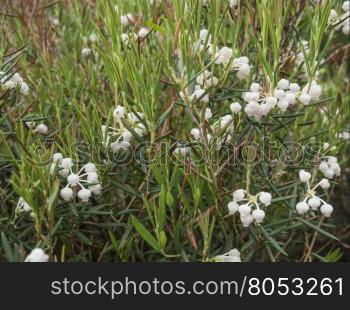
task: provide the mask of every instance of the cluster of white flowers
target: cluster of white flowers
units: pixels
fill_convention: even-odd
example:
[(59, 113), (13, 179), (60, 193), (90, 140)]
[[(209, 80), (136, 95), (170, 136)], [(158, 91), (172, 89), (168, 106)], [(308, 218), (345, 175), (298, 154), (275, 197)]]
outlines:
[[(79, 187), (78, 196), (83, 202), (88, 202), (88, 201), (92, 194), (97, 195), (101, 194), (101, 183), (99, 182), (99, 178), (96, 167), (93, 163), (87, 163), (76, 173), (73, 172), (72, 168), (74, 164), (72, 158), (63, 158), (63, 155), (60, 153), (55, 153), (53, 156), (53, 161), (51, 165), (50, 172), (52, 175), (58, 167), (58, 174), (63, 177), (66, 178), (67, 184), (64, 188), (61, 189), (60, 194), (61, 198), (66, 201), (70, 201), (74, 194), (73, 188)], [(86, 188), (83, 184), (85, 184)]]
[[(242, 98), (247, 103), (244, 109), (245, 113), (249, 116), (255, 117), (258, 121), (264, 116), (265, 116), (277, 105), (278, 99), (272, 96), (268, 96), (264, 98), (260, 97), (264, 94), (262, 94), (260, 85), (257, 83), (252, 83), (250, 87), (250, 91), (243, 93)], [(237, 103), (230, 106), (231, 110), (236, 111), (241, 110)]]
[[(122, 119), (126, 120), (135, 133), (141, 138), (145, 133), (145, 126), (141, 121), (144, 117), (143, 113), (139, 112), (133, 113), (134, 112), (126, 113), (124, 106), (118, 105), (113, 112), (113, 117), (116, 125), (118, 125), (118, 128), (104, 125), (102, 127), (103, 143), (105, 147), (109, 146), (113, 153), (117, 152), (121, 150), (128, 150), (131, 145), (131, 142), (133, 138), (133, 134), (123, 125)], [(118, 137), (116, 141), (110, 142), (114, 137)]]
[(219, 255), (213, 258), (214, 262), (241, 262), (241, 259), (239, 250), (235, 248), (226, 253), (222, 255)]
[(308, 84), (303, 88), (301, 93), (298, 98), (301, 103), (305, 105), (311, 104), (310, 103), (310, 102), (319, 100), (322, 94), (322, 89), (320, 85), (314, 80), (309, 84)]
[(207, 89), (218, 84), (218, 78), (213, 75), (210, 71), (206, 70), (197, 76), (196, 81), (197, 85), (204, 89)]
[[(310, 104), (312, 100), (318, 100), (322, 93), (322, 88), (318, 85), (316, 81), (312, 81), (312, 83), (307, 85), (300, 91), (300, 86), (296, 83), (291, 83), (286, 79), (281, 79), (278, 83), (276, 88), (273, 94), (266, 94), (262, 91), (262, 87), (257, 83), (252, 83), (250, 87), (250, 91), (243, 93), (242, 98), (247, 103), (244, 110), (247, 114), (249, 116), (255, 117), (256, 120), (260, 120), (264, 116), (268, 115), (269, 112), (277, 106), (282, 112), (286, 111), (290, 105), (295, 105), (297, 98), (302, 104), (306, 105)], [(235, 103), (230, 106), (232, 113), (238, 113), (241, 109), (240, 103)]]
[[(122, 26), (122, 27), (126, 28), (131, 25), (133, 25), (136, 23), (136, 19), (134, 15), (130, 13), (126, 13), (126, 14), (120, 16), (120, 23)], [(134, 38), (144, 39), (149, 33), (150, 31), (151, 30), (145, 27), (141, 27), (143, 28), (140, 28), (137, 34), (138, 35), (134, 34)], [(121, 36), (122, 42), (126, 44), (129, 42), (129, 36), (127, 33), (123, 33)], [(118, 7), (116, 6), (115, 8), (117, 12), (118, 11)], [(151, 6), (153, 4), (153, 0), (151, 4), (150, 2)], [(156, 1), (157, 3), (159, 2), (157, 1)]]
[[(215, 54), (215, 63), (218, 64), (228, 65), (231, 61), (231, 69), (235, 71), (238, 78), (241, 80), (248, 78), (250, 74), (250, 69), (249, 60), (246, 56), (235, 58), (232, 61), (233, 53), (233, 52), (231, 48), (225, 47), (220, 48)], [(209, 51), (213, 50), (213, 46), (209, 50)]]
[(199, 100), (200, 102), (207, 103), (209, 102), (209, 94), (207, 93), (207, 89), (211, 87), (215, 87), (218, 83), (218, 78), (213, 75), (209, 70), (204, 70), (203, 72), (199, 74), (196, 78), (196, 84), (193, 93), (190, 95), (188, 95), (188, 90), (182, 91), (180, 92), (180, 96), (182, 100), (186, 101), (195, 102)]
[(340, 166), (337, 161), (337, 158), (333, 156), (327, 156), (326, 155), (325, 160), (322, 160), (319, 166), (319, 169), (327, 179), (331, 179), (335, 176), (339, 176), (341, 172), (341, 170)]
[(4, 72), (0, 72), (0, 85), (3, 89), (7, 90), (7, 89), (11, 90), (16, 88), (17, 86), (19, 89), (21, 94), (26, 96), (29, 92), (29, 87), (26, 82), (24, 82), (22, 77), (21, 77), (19, 73), (15, 73), (11, 76), (5, 74), (7, 73)]
[[(232, 138), (231, 134), (233, 133), (234, 129), (233, 119), (232, 115), (228, 114), (221, 117), (217, 120), (210, 126), (211, 130), (214, 134), (221, 132), (223, 128), (226, 128), (225, 135), (219, 139), (214, 139), (210, 133), (207, 133), (206, 138), (209, 144), (210, 143), (215, 140), (217, 144), (217, 149), (220, 149), (225, 142), (229, 142)], [(190, 134), (195, 140), (203, 142), (204, 134), (202, 130), (198, 128), (192, 128)], [(204, 115), (206, 122), (212, 118), (212, 113), (210, 108), (206, 108)]]
[(25, 258), (25, 262), (48, 262), (49, 258), (49, 256), (40, 248), (34, 248), (29, 255)]
[(232, 48), (225, 46), (218, 49), (218, 48), (211, 44), (211, 36), (206, 28), (200, 31), (199, 38), (198, 46), (194, 49), (199, 51), (206, 50), (210, 56), (214, 56), (215, 64), (221, 65), (226, 65), (230, 64), (231, 69), (236, 72), (237, 77), (241, 80), (245, 79), (249, 77), (250, 71), (249, 59), (245, 56), (236, 58), (233, 59), (233, 52)]
[[(237, 189), (233, 194), (233, 199), (228, 205), (228, 210), (230, 215), (234, 215), (237, 212), (239, 212), (241, 221), (244, 227), (248, 227), (255, 220), (256, 223), (261, 223), (265, 217), (265, 211), (260, 208), (261, 204), (266, 207), (271, 204), (272, 196), (269, 192), (261, 192), (254, 196), (249, 194), (243, 189)], [(251, 208), (254, 207), (254, 210)]]
[(304, 200), (296, 204), (296, 209), (297, 213), (302, 215), (308, 212), (310, 209), (316, 211), (319, 209), (324, 216), (329, 217), (333, 211), (333, 207), (329, 204), (324, 201), (316, 195), (316, 190), (319, 186), (325, 190), (326, 190), (330, 187), (330, 183), (327, 179), (323, 179), (312, 188), (311, 188), (310, 184), (311, 174), (304, 170), (299, 170), (299, 177), (300, 181), (307, 184), (307, 191)]

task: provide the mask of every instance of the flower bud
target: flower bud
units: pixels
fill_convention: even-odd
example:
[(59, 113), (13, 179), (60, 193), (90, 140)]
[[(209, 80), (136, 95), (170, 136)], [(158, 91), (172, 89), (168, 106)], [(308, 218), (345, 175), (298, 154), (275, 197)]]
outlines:
[(264, 204), (265, 206), (269, 206), (271, 203), (272, 197), (270, 193), (266, 192), (261, 192), (259, 196), (259, 198), (260, 202)]
[(312, 175), (308, 172), (304, 170), (300, 170), (299, 173), (299, 178), (301, 182), (308, 182), (310, 180), (311, 176)]
[(89, 199), (91, 195), (91, 191), (88, 189), (82, 188), (84, 189), (82, 189), (78, 192), (78, 196), (82, 201), (83, 202), (88, 202)]
[(305, 202), (300, 202), (296, 205), (296, 209), (298, 213), (302, 215), (303, 214), (309, 211), (309, 205)]
[(320, 209), (321, 213), (326, 217), (330, 217), (330, 215), (331, 215), (333, 211), (333, 207), (329, 204), (323, 204)]
[(228, 206), (229, 214), (231, 215), (235, 214), (238, 210), (239, 209), (239, 205), (234, 201), (230, 201), (232, 202), (229, 202)]
[(61, 198), (66, 201), (70, 201), (73, 195), (73, 190), (70, 188), (66, 187), (62, 189), (61, 188), (60, 194)]
[(253, 211), (252, 214), (253, 217), (257, 223), (261, 223), (263, 220), (265, 216), (265, 212), (264, 211), (260, 209), (257, 209)]

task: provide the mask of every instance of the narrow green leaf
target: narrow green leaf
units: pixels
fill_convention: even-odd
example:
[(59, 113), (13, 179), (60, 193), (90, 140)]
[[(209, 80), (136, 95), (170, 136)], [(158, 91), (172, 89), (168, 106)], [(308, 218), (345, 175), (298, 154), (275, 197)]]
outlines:
[(261, 230), (265, 236), (274, 248), (279, 252), (280, 252), (286, 256), (288, 256), (288, 255), (284, 250), (278, 243), (275, 239), (271, 237), (265, 229), (261, 226), (260, 225)]
[(161, 252), (160, 246), (159, 245), (155, 238), (152, 235), (144, 226), (136, 217), (132, 216), (132, 223), (137, 231), (146, 242), (155, 250), (159, 252)]
[(296, 218), (300, 221), (311, 228), (324, 235), (335, 240), (339, 241), (339, 239), (333, 235), (324, 230), (313, 224), (308, 221), (305, 220), (301, 218)]

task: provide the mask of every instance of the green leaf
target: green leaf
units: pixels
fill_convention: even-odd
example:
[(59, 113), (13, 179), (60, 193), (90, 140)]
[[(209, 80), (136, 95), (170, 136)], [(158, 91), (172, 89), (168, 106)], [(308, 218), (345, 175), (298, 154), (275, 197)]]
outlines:
[(159, 252), (161, 252), (161, 249), (158, 243), (154, 237), (152, 235), (144, 226), (136, 217), (132, 216), (132, 223), (137, 231), (146, 242), (155, 250)]
[(145, 24), (147, 27), (152, 29), (156, 31), (164, 33), (165, 31), (162, 27), (156, 24), (151, 21), (146, 21)]
[(142, 196), (131, 187), (130, 186), (126, 184), (122, 184), (116, 181), (112, 181), (113, 184), (117, 186), (117, 187), (134, 196), (136, 196), (140, 198), (142, 198)]
[(198, 207), (201, 197), (201, 192), (200, 188), (197, 187), (195, 190), (194, 197), (194, 206), (197, 207)]
[(4, 233), (1, 233), (1, 240), (2, 246), (4, 250), (5, 254), (6, 257), (9, 262), (13, 262), (15, 261), (13, 251), (9, 244), (9, 243)]
[(261, 226), (260, 225), (261, 230), (265, 236), (274, 248), (279, 252), (280, 252), (286, 256), (288, 256), (288, 255), (284, 250), (278, 243), (275, 239), (271, 237), (265, 229)]
[(159, 241), (160, 246), (163, 250), (165, 247), (167, 242), (167, 238), (165, 232), (163, 231), (160, 232)]
[(166, 201), (167, 205), (171, 208), (174, 204), (174, 199), (172, 193), (169, 191), (167, 191), (166, 196)]
[(333, 235), (324, 230), (317, 226), (301, 218), (296, 218), (300, 221), (311, 228), (324, 235), (335, 240), (339, 241), (339, 239)]

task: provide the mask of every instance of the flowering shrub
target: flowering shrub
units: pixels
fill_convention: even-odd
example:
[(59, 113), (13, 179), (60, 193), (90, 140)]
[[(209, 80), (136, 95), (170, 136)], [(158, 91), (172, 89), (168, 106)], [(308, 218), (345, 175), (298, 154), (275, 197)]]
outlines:
[(336, 261), (349, 259), (346, 253), (350, 234), (349, 207), (349, 66), (349, 1), (218, 0), (202, 1), (125, 1), (108, 0), (84, 3), (49, 3), (37, 12), (29, 1), (19, 7), (9, 1), (2, 10), (5, 16), (20, 15), (22, 20), (4, 17), (4, 44), (0, 44), (0, 232), (0, 261), (175, 261), (230, 262), (253, 261)]

